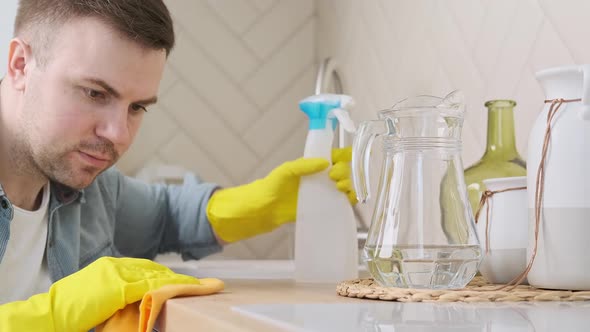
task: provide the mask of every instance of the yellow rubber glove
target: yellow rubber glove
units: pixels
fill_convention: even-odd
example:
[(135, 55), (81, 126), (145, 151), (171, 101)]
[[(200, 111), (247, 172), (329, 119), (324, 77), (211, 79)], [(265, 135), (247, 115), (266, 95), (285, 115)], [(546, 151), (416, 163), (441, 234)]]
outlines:
[(347, 148), (332, 149), (332, 159), (333, 165), (329, 173), (331, 179), (336, 182), (337, 189), (346, 194), (351, 204), (355, 205), (358, 201), (352, 184), (350, 163), (352, 159), (352, 147), (345, 147)]
[[(226, 242), (233, 242), (271, 231), (285, 223), (295, 221), (296, 217), (298, 188), (301, 176), (310, 175), (326, 169), (330, 165), (327, 160), (316, 158), (301, 158), (285, 163), (276, 168), (264, 178), (242, 186), (218, 190), (212, 196), (207, 207), (207, 216), (217, 236)], [(332, 150), (333, 166), (329, 173), (330, 178), (335, 181), (338, 189), (347, 195), (352, 204), (356, 204), (356, 198), (350, 178), (351, 147)]]
[(121, 332), (125, 331), (144, 332), (152, 332), (159, 314), (165, 302), (169, 299), (184, 296), (197, 296), (213, 294), (223, 290), (224, 284), (221, 280), (214, 278), (201, 278), (199, 284), (166, 285), (158, 289), (147, 292), (141, 301), (130, 304), (116, 313), (103, 323), (96, 328), (96, 332)]
[(27, 300), (10, 303), (0, 306), (0, 331), (88, 331), (106, 320), (128, 304), (141, 300), (146, 292), (171, 284), (199, 284), (199, 280), (193, 277), (175, 273), (167, 267), (146, 259), (102, 257), (81, 270), (62, 279), (53, 284), (48, 293), (44, 293), (33, 296)]
[(226, 242), (233, 242), (264, 233), (269, 232), (287, 222), (294, 221), (296, 216), (297, 197), (299, 184), (301, 176), (313, 174), (326, 169), (330, 165), (327, 160), (319, 158), (301, 158), (286, 162), (274, 169), (264, 178), (245, 185), (218, 190), (212, 195), (207, 207), (207, 215), (211, 225), (217, 236)]

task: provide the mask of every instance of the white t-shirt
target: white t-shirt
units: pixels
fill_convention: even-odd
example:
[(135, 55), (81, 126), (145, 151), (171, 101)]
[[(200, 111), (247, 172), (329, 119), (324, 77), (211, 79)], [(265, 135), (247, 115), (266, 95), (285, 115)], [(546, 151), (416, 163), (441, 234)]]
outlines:
[(14, 214), (10, 226), (10, 235), (5, 254), (0, 263), (0, 304), (27, 299), (31, 296), (40, 293), (47, 292), (52, 283), (50, 277), (45, 257), (45, 250), (47, 238), (48, 220), (48, 209), (50, 193), (49, 182), (43, 189), (42, 205), (35, 211), (28, 211), (14, 206)]

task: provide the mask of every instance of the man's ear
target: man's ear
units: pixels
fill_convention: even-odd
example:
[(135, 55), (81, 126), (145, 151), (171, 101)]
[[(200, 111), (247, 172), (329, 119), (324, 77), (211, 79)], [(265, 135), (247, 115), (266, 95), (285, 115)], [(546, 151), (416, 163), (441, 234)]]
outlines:
[(26, 83), (26, 74), (30, 71), (30, 67), (32, 64), (32, 54), (30, 46), (20, 38), (13, 38), (9, 44), (9, 52), (7, 73), (6, 78), (10, 80), (13, 87), (18, 90), (24, 90)]

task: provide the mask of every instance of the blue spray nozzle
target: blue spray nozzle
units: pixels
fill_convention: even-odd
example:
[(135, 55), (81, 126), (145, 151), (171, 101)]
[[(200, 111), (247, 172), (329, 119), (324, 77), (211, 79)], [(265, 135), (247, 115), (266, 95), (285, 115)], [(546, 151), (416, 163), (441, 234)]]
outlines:
[(321, 95), (316, 95), (306, 98), (299, 103), (301, 110), (309, 117), (310, 121), (309, 129), (325, 129), (329, 119), (331, 120), (332, 129), (334, 130), (338, 123), (338, 119), (333, 114), (336, 109), (345, 109), (352, 104), (352, 98), (346, 95), (328, 94), (319, 94)]

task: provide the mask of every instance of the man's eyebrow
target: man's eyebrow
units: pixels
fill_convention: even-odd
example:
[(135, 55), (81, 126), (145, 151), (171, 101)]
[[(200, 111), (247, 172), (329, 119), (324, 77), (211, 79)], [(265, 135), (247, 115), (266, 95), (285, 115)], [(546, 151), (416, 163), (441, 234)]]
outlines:
[(85, 78), (85, 80), (89, 82), (100, 86), (110, 94), (115, 97), (118, 98), (120, 97), (120, 93), (104, 81), (100, 79), (92, 78)]
[(145, 106), (151, 105), (157, 103), (158, 98), (156, 97), (158, 96), (155, 96), (144, 100), (140, 100), (133, 103), (136, 104), (137, 104)]
[[(92, 78), (86, 78), (85, 80), (89, 82), (100, 86), (104, 89), (110, 94), (116, 98), (120, 98), (120, 94), (116, 89), (112, 87), (104, 81), (100, 79)], [(158, 97), (157, 99), (157, 95), (146, 99), (133, 102), (135, 104), (145, 105), (145, 106), (157, 103)]]

